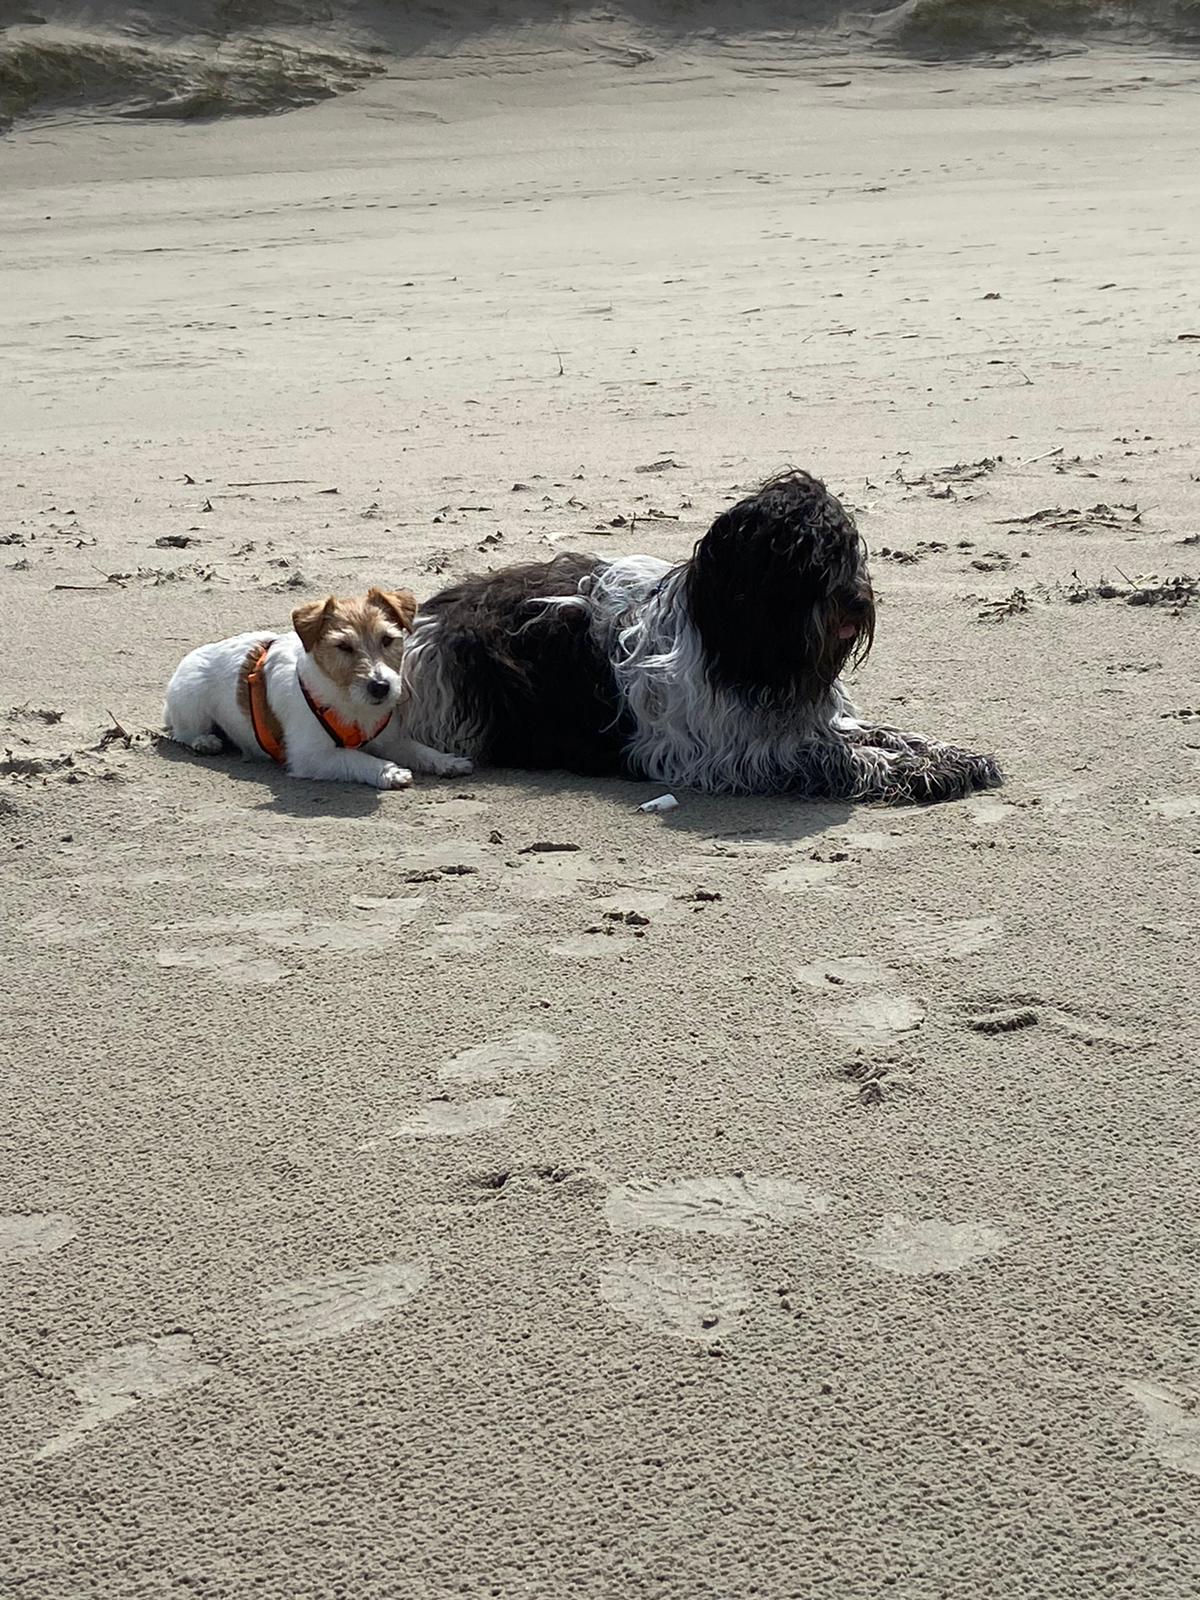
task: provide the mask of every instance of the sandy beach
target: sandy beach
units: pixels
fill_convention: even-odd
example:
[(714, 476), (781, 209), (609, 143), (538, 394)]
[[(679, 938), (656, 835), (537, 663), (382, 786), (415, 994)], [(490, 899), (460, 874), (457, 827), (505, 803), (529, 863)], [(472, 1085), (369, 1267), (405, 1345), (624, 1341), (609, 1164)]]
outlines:
[[(1185, 1598), (1200, 1589), (1200, 1255), (1195, 1215), (1196, 881), (1200, 843), (1200, 332), (1195, 117), (1200, 61), (1160, 43), (940, 64), (763, 29), (672, 37), (598, 14), (593, 21), (435, 35), (347, 93), (281, 116), (181, 123), (67, 109), (17, 123), (1, 143), (0, 601), (7, 623), (0, 711), (0, 838), (5, 965), (0, 1092), (0, 1596), (7, 1600), (141, 1600), (159, 1595), (644, 1600)], [(822, 475), (860, 520), (881, 601), (876, 649), (852, 685), (864, 713), (998, 755), (1006, 787), (961, 803), (906, 810), (680, 794), (674, 813), (639, 815), (653, 785), (491, 771), (389, 794), (293, 781), (258, 765), (192, 757), (154, 740), (166, 678), (193, 644), (286, 620), (300, 600), (382, 584), (428, 596), (456, 576), (566, 549), (684, 557), (718, 511), (785, 463)]]

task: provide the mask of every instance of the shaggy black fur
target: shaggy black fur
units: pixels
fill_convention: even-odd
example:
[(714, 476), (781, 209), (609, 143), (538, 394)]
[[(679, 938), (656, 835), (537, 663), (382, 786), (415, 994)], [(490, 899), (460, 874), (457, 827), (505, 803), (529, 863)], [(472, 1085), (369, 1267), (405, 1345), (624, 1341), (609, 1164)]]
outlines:
[(468, 577), (435, 595), (423, 606), (423, 615), (441, 621), (438, 649), (443, 671), (458, 688), (462, 718), (486, 730), (478, 761), (507, 767), (566, 770), (591, 776), (618, 771), (630, 729), (623, 720), (609, 660), (597, 646), (591, 627), (591, 613), (582, 607), (533, 605), (538, 599), (575, 595), (580, 583), (608, 565), (593, 557), (564, 552), (549, 562), (511, 566), (489, 575)]
[[(687, 579), (688, 608), (703, 641), (709, 674), (714, 684), (761, 706), (797, 699), (815, 701), (830, 687), (852, 657), (861, 662), (868, 654), (874, 633), (874, 599), (866, 565), (866, 550), (851, 516), (821, 482), (800, 470), (769, 480), (762, 489), (721, 514), (695, 548)], [(840, 638), (842, 626), (853, 626), (853, 636)]]

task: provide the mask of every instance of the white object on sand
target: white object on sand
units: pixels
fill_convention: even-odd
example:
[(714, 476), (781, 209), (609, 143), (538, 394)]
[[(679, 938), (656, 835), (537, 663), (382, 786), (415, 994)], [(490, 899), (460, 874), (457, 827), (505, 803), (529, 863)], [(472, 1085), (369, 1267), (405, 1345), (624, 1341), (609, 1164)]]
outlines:
[(675, 796), (671, 794), (664, 794), (637, 807), (638, 811), (644, 813), (662, 813), (671, 811), (677, 808), (679, 803)]

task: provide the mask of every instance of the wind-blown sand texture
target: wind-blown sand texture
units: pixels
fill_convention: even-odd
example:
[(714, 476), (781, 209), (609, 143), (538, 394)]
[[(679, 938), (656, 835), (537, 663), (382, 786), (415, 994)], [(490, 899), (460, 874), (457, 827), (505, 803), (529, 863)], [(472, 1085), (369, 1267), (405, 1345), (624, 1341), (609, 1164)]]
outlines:
[[(431, 39), (351, 95), (287, 117), (186, 126), (58, 119), (19, 126), (0, 148), (3, 687), (0, 708), (5, 993), (0, 1015), (0, 1256), (6, 1420), (0, 1435), (0, 1593), (26, 1600), (123, 1600), (154, 1595), (680, 1600), (803, 1597), (1185, 1597), (1200, 1585), (1200, 1287), (1195, 1240), (1196, 869), (1200, 838), (1195, 61), (1102, 47), (1038, 62), (940, 67), (736, 30), (646, 45), (630, 23), (574, 24)], [(168, 673), (193, 643), (284, 620), (297, 599), (384, 582), (426, 594), (460, 573), (564, 547), (682, 556), (721, 506), (786, 461), (820, 471), (860, 516), (882, 600), (877, 648), (854, 689), (868, 714), (999, 754), (1008, 786), (967, 803), (904, 811), (682, 795), (669, 816), (638, 815), (653, 786), (492, 772), (394, 794), (293, 782), (263, 767), (189, 758), (150, 742)]]

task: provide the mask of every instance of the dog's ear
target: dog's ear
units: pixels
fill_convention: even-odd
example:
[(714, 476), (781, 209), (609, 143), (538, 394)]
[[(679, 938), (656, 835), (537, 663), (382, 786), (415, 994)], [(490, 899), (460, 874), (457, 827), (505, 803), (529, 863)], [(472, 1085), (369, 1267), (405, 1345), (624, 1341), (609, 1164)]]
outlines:
[(322, 601), (313, 601), (297, 608), (292, 615), (293, 628), (301, 640), (306, 652), (311, 652), (318, 642), (329, 624), (337, 604), (335, 596), (330, 596)]
[(410, 591), (404, 590), (386, 592), (373, 586), (368, 592), (367, 600), (392, 617), (403, 630), (411, 631), (417, 612), (417, 603), (415, 597)]

